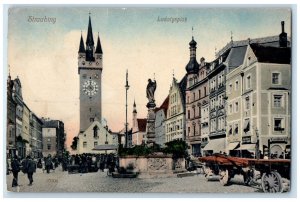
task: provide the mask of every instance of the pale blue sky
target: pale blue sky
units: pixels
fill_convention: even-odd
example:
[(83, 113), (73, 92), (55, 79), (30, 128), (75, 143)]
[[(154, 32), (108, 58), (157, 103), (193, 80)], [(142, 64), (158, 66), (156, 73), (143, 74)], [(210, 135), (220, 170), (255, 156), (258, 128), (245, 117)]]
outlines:
[[(78, 132), (79, 112), (79, 84), (77, 68), (77, 55), (81, 29), (85, 42), (88, 23), (89, 10), (91, 14), (95, 43), (99, 31), (104, 54), (103, 85), (103, 115), (107, 120), (109, 125), (114, 131), (121, 130), (124, 125), (125, 117), (125, 73), (127, 68), (129, 72), (129, 115), (127, 119), (131, 120), (132, 105), (134, 97), (137, 104), (138, 117), (146, 117), (147, 110), (145, 106), (147, 102), (145, 91), (148, 78), (152, 78), (155, 72), (158, 85), (156, 92), (156, 104), (159, 106), (168, 94), (172, 79), (172, 73), (174, 68), (175, 77), (179, 80), (185, 75), (185, 67), (189, 59), (189, 44), (192, 34), (192, 27), (194, 27), (193, 35), (197, 43), (197, 61), (203, 56), (208, 62), (214, 59), (215, 48), (220, 49), (230, 41), (230, 32), (233, 31), (233, 40), (243, 40), (249, 38), (253, 38), (278, 35), (281, 31), (281, 20), (286, 22), (285, 30), (290, 37), (291, 21), (291, 10), (271, 8), (267, 9), (257, 8), (189, 8), (185, 9), (179, 8), (131, 8), (127, 9), (115, 8), (68, 7), (60, 8), (51, 7), (43, 8), (25, 7), (27, 8), (9, 10), (8, 33), (8, 61), (12, 78), (19, 76), (22, 82), (24, 99), (28, 106), (39, 116), (43, 116), (64, 121), (70, 141)], [(28, 23), (28, 16), (57, 18), (55, 24), (49, 23)], [(186, 22), (173, 23), (157, 21), (158, 17), (180, 17), (187, 18)]]

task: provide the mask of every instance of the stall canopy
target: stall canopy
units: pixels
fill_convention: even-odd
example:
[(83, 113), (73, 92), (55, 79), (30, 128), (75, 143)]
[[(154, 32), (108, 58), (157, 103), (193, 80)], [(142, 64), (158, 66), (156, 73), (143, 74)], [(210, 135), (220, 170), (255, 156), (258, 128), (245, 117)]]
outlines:
[(233, 143), (229, 143), (227, 146), (228, 150), (233, 150), (237, 148), (239, 144), (239, 142), (231, 142)]
[(219, 153), (220, 151), (223, 152), (225, 151), (225, 138), (217, 138), (219, 139), (215, 139), (209, 140), (208, 144), (202, 149), (205, 150), (211, 150), (215, 153)]
[(117, 145), (110, 145), (106, 144), (108, 145), (100, 145), (94, 146), (96, 147), (91, 150), (94, 150), (100, 151), (111, 150), (116, 150), (117, 149)]

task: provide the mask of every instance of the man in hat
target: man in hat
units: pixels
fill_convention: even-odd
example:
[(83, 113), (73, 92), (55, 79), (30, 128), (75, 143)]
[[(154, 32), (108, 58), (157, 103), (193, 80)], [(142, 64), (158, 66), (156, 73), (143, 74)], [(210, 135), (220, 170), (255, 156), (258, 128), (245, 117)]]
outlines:
[(31, 186), (33, 182), (33, 174), (36, 170), (36, 164), (33, 159), (29, 156), (26, 157), (27, 161), (27, 174), (29, 182), (29, 186)]
[(14, 157), (11, 163), (11, 168), (13, 175), (12, 187), (18, 186), (18, 174), (20, 171), (20, 169), (21, 165), (19, 161), (18, 156), (14, 156)]

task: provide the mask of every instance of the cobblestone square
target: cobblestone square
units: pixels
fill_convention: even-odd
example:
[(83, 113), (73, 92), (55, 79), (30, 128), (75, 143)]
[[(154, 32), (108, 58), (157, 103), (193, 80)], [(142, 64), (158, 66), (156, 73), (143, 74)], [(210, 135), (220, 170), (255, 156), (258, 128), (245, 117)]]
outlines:
[(32, 186), (28, 186), (28, 182), (27, 175), (20, 172), (19, 175), (19, 188), (11, 188), (12, 178), (12, 174), (7, 175), (7, 190), (10, 192), (48, 192), (52, 193), (71, 192), (85, 192), (108, 193), (252, 193), (263, 192), (258, 188), (245, 186), (241, 176), (236, 176), (231, 180), (231, 184), (227, 186), (222, 186), (217, 179), (209, 181), (201, 174), (198, 175), (180, 178), (176, 177), (144, 179), (137, 178), (129, 179), (114, 178), (107, 176), (106, 172), (86, 173), (82, 175), (78, 173), (74, 174), (68, 174), (68, 172), (63, 172), (60, 166), (55, 171), (48, 174), (40, 169), (37, 170), (33, 177), (34, 181)]

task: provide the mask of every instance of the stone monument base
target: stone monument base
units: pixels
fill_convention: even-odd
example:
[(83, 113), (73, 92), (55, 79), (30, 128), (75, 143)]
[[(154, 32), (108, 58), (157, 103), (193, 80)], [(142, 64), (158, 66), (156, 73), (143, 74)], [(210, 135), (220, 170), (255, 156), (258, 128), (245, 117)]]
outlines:
[(127, 168), (131, 168), (133, 172), (137, 172), (138, 174), (137, 178), (151, 178), (172, 177), (176, 177), (179, 172), (183, 172), (186, 171), (185, 166), (185, 159), (183, 158), (174, 159), (173, 160), (172, 155), (168, 155), (161, 153), (155, 153), (150, 155), (144, 156), (138, 156), (130, 155), (122, 157), (119, 158), (119, 166), (122, 167)]

